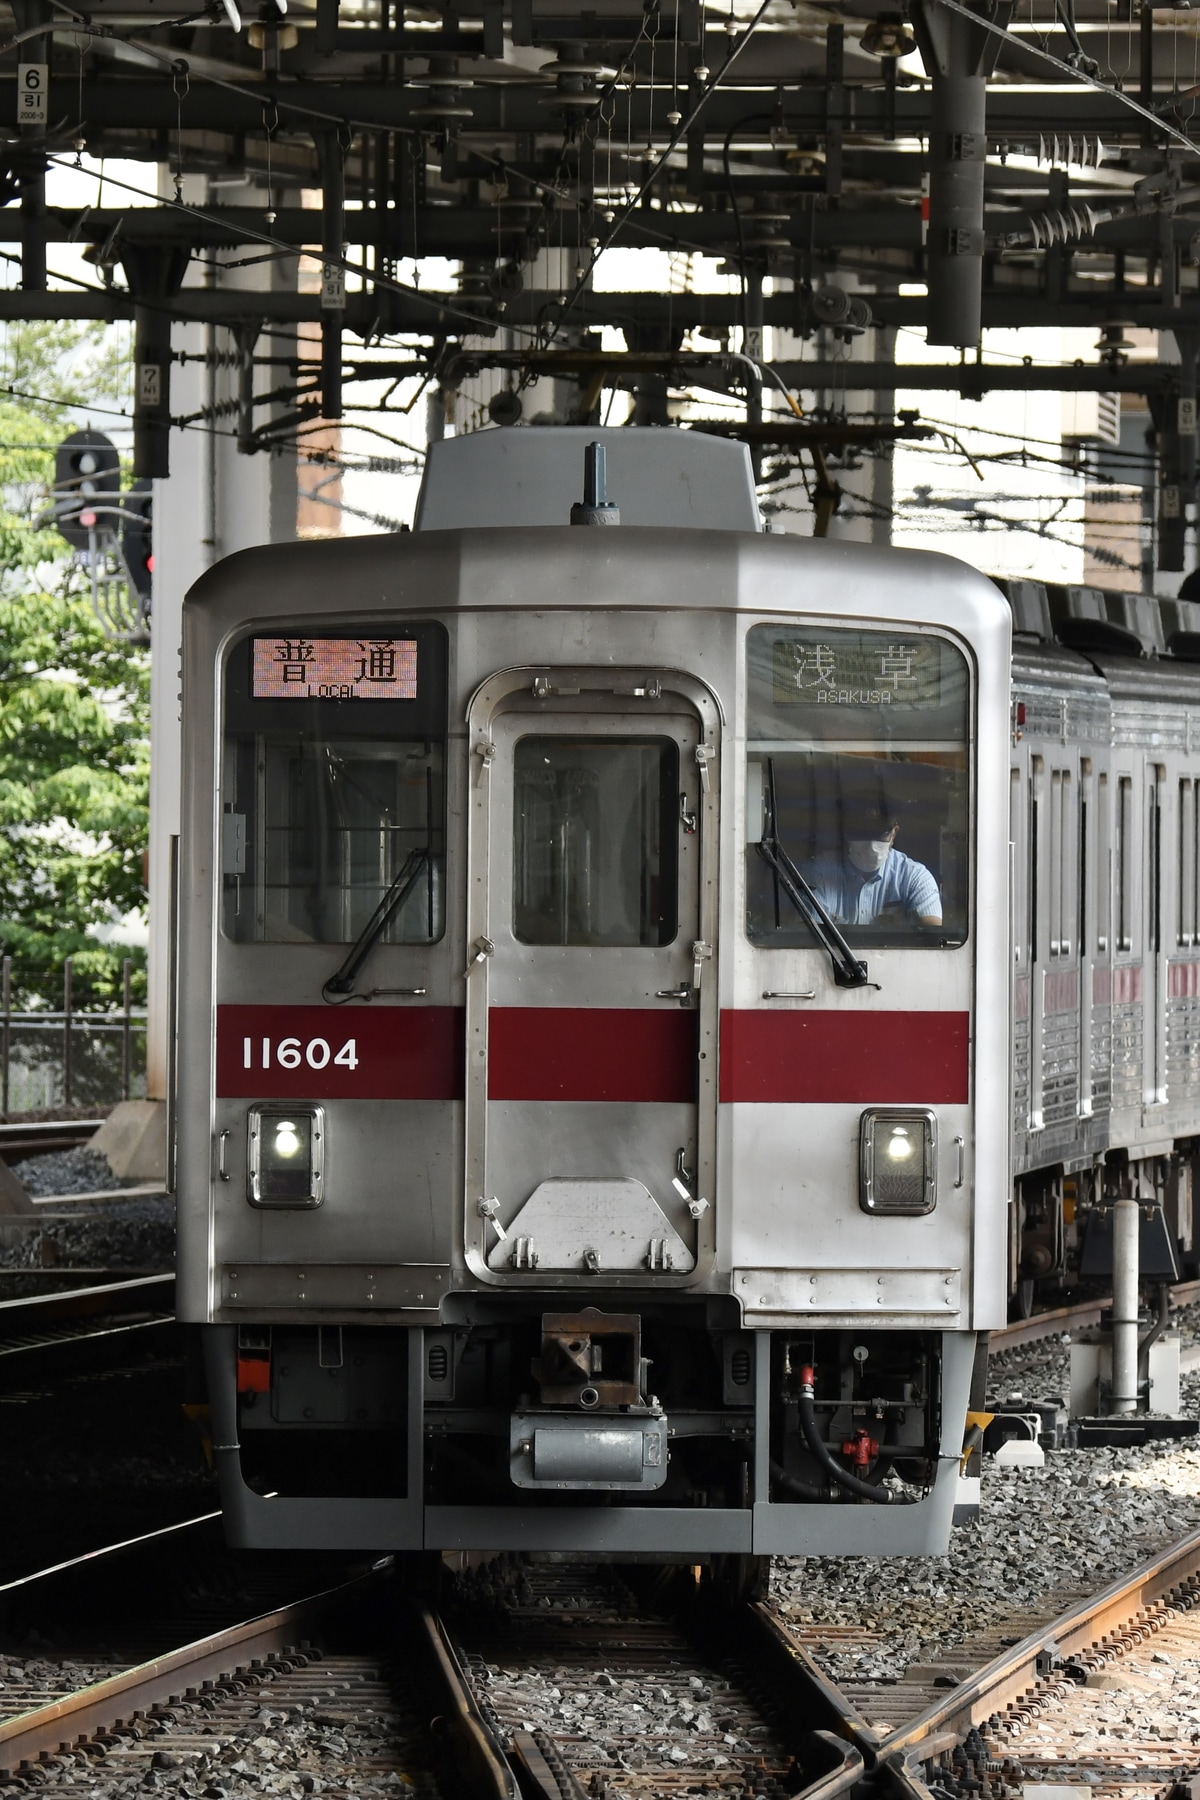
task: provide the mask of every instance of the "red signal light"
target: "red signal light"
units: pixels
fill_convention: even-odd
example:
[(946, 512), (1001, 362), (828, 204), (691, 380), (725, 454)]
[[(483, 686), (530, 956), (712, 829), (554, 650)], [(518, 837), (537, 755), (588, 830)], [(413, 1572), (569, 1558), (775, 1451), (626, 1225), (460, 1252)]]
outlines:
[(148, 572), (153, 573), (155, 568), (155, 560), (152, 554), (146, 558), (145, 565)]
[(97, 523), (97, 515), (94, 511), (86, 510), (79, 513), (78, 517), (80, 525), (88, 529), (94, 528)]

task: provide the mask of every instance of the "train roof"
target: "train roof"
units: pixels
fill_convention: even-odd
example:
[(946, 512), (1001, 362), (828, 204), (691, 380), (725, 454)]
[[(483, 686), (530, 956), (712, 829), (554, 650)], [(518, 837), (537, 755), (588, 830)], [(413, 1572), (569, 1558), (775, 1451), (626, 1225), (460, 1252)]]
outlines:
[(1045, 583), (1023, 579), (995, 578), (1012, 611), (1015, 647), (1026, 646), (1034, 655), (1055, 645), (1097, 661), (1097, 666), (1116, 669), (1142, 658), (1176, 665), (1200, 663), (1200, 604), (1183, 600), (1078, 584)]

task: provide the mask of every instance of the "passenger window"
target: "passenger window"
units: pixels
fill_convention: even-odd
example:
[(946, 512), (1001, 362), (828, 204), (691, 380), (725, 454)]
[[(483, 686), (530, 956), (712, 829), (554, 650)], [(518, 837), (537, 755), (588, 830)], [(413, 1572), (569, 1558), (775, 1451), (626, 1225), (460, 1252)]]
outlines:
[(1072, 875), (1069, 851), (1072, 835), (1072, 779), (1068, 770), (1054, 770), (1051, 775), (1050, 818), (1050, 956), (1055, 957), (1070, 956), (1072, 947), (1070, 923)]
[(677, 860), (679, 753), (674, 739), (573, 738), (546, 735), (521, 738), (514, 749), (513, 930), (520, 943), (549, 946), (661, 946), (673, 941), (678, 931)]
[(1077, 891), (1078, 948), (1081, 959), (1087, 954), (1089, 919), (1088, 905), (1090, 876), (1089, 856), (1090, 852), (1089, 828), (1090, 801), (1092, 782), (1092, 765), (1089, 759), (1081, 758), (1078, 826)]
[(1192, 779), (1182, 779), (1179, 784), (1178, 892), (1177, 899), (1178, 944), (1187, 948), (1196, 941), (1196, 785)]
[(1132, 951), (1132, 909), (1134, 868), (1132, 779), (1126, 775), (1118, 778), (1117, 807), (1117, 842), (1116, 851), (1117, 873), (1117, 922), (1116, 949), (1120, 952)]
[(1100, 772), (1097, 777), (1096, 830), (1095, 834), (1096, 900), (1096, 949), (1099, 954), (1107, 954), (1111, 925), (1112, 885), (1111, 852), (1111, 829), (1108, 805), (1108, 775)]
[(382, 943), (429, 943), (444, 930), (445, 633), (439, 625), (419, 623), (394, 638), (258, 637), (234, 646), (226, 670), (226, 735), (222, 793), (222, 852), (223, 924), (226, 935), (238, 942), (347, 944), (355, 941), (382, 907), (386, 918), (377, 936)]
[[(1010, 771), (1009, 833), (1012, 862), (1012, 880), (1018, 892), (1024, 884), (1024, 872), (1021, 866), (1021, 820), (1020, 813), (1022, 790), (1022, 779), (1020, 770), (1014, 767)], [(1018, 908), (1013, 908), (1013, 945), (1014, 963), (1018, 968), (1024, 965), (1025, 937), (1025, 922)]]
[(943, 637), (899, 632), (771, 624), (752, 627), (747, 642), (747, 933), (768, 948), (812, 944), (816, 936), (789, 892), (796, 872), (852, 945), (956, 945), (967, 937), (970, 702), (969, 666), (961, 652)]

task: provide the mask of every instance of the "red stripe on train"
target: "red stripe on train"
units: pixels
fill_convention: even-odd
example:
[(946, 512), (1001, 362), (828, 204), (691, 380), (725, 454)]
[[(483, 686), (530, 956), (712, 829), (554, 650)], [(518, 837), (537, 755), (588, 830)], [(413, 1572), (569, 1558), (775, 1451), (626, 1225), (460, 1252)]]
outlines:
[[(455, 1100), (463, 1094), (464, 1013), (453, 1007), (354, 1007), (223, 1005), (217, 1009), (217, 1095), (228, 1098)], [(802, 1012), (726, 1011), (721, 1016), (721, 1100), (781, 1104), (960, 1103), (969, 1092), (969, 1014), (908, 1012), (847, 1013), (819, 1010)], [(695, 1011), (664, 1006), (660, 1009), (494, 1007), (489, 1014), (489, 1099), (496, 1101), (689, 1103), (695, 1096), (697, 1044)]]
[(1121, 965), (1114, 967), (1097, 966), (1093, 971), (1093, 1004), (1098, 1005), (1139, 1003), (1143, 996), (1143, 984), (1142, 969), (1140, 965)]
[(942, 1104), (965, 1103), (969, 1097), (970, 1020), (966, 1012), (848, 1012), (806, 1009), (802, 1012), (728, 1011), (721, 1014), (720, 1097), (722, 1101), (785, 1104)]
[(1173, 999), (1200, 997), (1200, 963), (1193, 961), (1171, 962), (1168, 967), (1168, 998)]
[(696, 1090), (697, 1023), (695, 1011), (664, 1005), (656, 1009), (499, 1007), (489, 1010), (489, 1096), (490, 1100), (685, 1103), (694, 1101)]

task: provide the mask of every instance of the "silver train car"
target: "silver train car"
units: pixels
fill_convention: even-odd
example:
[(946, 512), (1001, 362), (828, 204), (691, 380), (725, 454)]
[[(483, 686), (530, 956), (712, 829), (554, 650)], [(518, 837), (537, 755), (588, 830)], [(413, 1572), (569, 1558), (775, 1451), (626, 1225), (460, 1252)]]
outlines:
[[(991, 581), (947, 558), (764, 534), (744, 448), (684, 431), (547, 429), (486, 432), (432, 446), (413, 533), (249, 550), (206, 573), (184, 607), (184, 823), (179, 854), (176, 1118), (180, 1317), (201, 1327), (226, 1528), (236, 1544), (413, 1550), (530, 1549), (710, 1560), (783, 1553), (932, 1553), (946, 1546), (981, 1335), (1004, 1320), (1010, 1175), (1009, 746), (1010, 609)], [(901, 849), (905, 878), (851, 922), (834, 901), (847, 864)], [(582, 490), (587, 446), (606, 449), (612, 502)]]
[(1122, 1196), (1142, 1202), (1139, 1271), (1149, 1285), (1197, 1272), (1193, 1202), (1200, 1145), (1200, 606), (1096, 588), (1004, 584), (1015, 619), (1010, 810), (1013, 851), (1013, 1129), (1014, 1203), (1010, 1213), (1009, 1286), (1018, 1310), (1028, 1312), (1038, 1290), (1107, 1278), (1112, 1262), (1111, 1207)]

